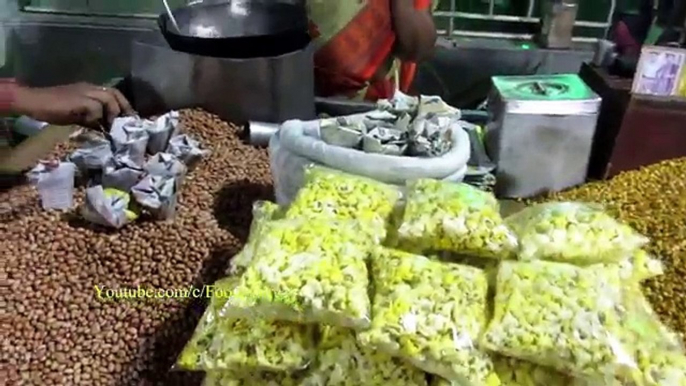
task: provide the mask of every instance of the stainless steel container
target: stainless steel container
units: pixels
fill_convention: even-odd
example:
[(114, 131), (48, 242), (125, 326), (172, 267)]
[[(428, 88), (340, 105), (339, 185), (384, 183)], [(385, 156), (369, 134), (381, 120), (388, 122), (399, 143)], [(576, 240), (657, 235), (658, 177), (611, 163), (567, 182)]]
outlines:
[(501, 196), (514, 198), (527, 197), (549, 191), (558, 191), (585, 182), (589, 158), (601, 100), (577, 75), (548, 75), (544, 76), (527, 76), (493, 77), (493, 90), (488, 103), (491, 120), (487, 126), (486, 142), (489, 154), (497, 164), (497, 180), (496, 193)]
[(174, 51), (159, 37), (135, 41), (132, 48), (132, 90), (134, 107), (140, 112), (146, 114), (160, 113), (167, 110), (191, 107), (202, 107), (225, 120), (240, 123), (255, 121), (279, 123), (289, 119), (315, 119), (314, 91), (313, 46), (281, 56), (249, 59), (232, 59), (198, 56)]
[(541, 4), (542, 8), (540, 39), (540, 44), (547, 48), (570, 48), (572, 44), (573, 31), (578, 9), (578, 0), (543, 0)]

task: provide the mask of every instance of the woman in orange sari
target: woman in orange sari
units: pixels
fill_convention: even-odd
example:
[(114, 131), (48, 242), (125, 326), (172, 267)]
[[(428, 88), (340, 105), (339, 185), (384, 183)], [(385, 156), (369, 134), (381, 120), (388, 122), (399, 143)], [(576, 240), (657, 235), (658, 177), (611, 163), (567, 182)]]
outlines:
[(311, 24), (311, 33), (317, 50), (315, 54), (315, 80), (317, 96), (343, 96), (354, 99), (373, 100), (392, 97), (397, 84), (401, 91), (407, 92), (414, 77), (417, 62), (426, 59), (432, 54), (436, 39), (436, 33), (431, 11), (437, 1), (427, 0), (306, 0)]

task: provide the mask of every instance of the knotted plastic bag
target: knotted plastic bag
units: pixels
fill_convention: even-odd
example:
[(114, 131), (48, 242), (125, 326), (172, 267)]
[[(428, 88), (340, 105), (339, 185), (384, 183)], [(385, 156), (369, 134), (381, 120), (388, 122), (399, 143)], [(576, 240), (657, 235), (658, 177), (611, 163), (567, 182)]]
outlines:
[(241, 278), (240, 283), (225, 306), (225, 315), (248, 318), (257, 316), (267, 319), (311, 323), (320, 323), (355, 328), (366, 328), (369, 324), (370, 301), (368, 296), (367, 251), (371, 242), (361, 234), (359, 225), (353, 221), (337, 221), (329, 219), (274, 220), (263, 233), (254, 253), (254, 259)]
[(144, 208), (150, 211), (157, 219), (164, 220), (172, 219), (175, 216), (178, 196), (177, 180), (173, 177), (168, 177), (152, 175), (148, 175), (131, 189), (132, 194), (138, 203)]
[(398, 248), (417, 253), (424, 253), (436, 251), (449, 251), (474, 256), (504, 259), (512, 256), (517, 246), (517, 241), (514, 235), (504, 224), (499, 212), (498, 202), (493, 195), (463, 183), (456, 183), (427, 179), (421, 179), (409, 184), (405, 211), (402, 222), (398, 230)]
[(141, 165), (145, 162), (146, 149), (149, 138), (147, 127), (151, 122), (132, 116), (117, 118), (113, 121), (110, 134), (116, 152), (128, 155), (136, 164)]
[(374, 233), (380, 229), (385, 230), (396, 204), (401, 197), (401, 193), (396, 187), (363, 177), (356, 176), (319, 166), (309, 166), (305, 173), (305, 183), (296, 196), (285, 215), (286, 218), (293, 219), (307, 217), (316, 217), (359, 221), (361, 225), (370, 228), (369, 232)]
[(102, 178), (102, 184), (104, 188), (111, 188), (127, 192), (142, 179), (145, 173), (141, 165), (133, 161), (128, 154), (117, 154), (107, 162), (104, 168)]
[(104, 189), (100, 184), (87, 189), (84, 203), (80, 209), (80, 213), (87, 221), (108, 227), (119, 228), (138, 218), (138, 214), (130, 208), (131, 199), (128, 193), (113, 189)]
[(268, 224), (271, 221), (279, 219), (282, 215), (280, 207), (276, 204), (268, 201), (256, 201), (253, 205), (252, 213), (253, 217), (248, 238), (244, 246), (240, 252), (231, 259), (230, 266), (227, 273), (230, 275), (239, 275), (243, 273), (253, 260), (255, 248), (261, 238), (263, 230)]
[(286, 322), (268, 322), (258, 319), (234, 319), (223, 316), (221, 310), (238, 282), (238, 278), (224, 278), (207, 288), (212, 298), (191, 339), (182, 352), (177, 362), (178, 367), (185, 370), (224, 371), (229, 370), (245, 372), (268, 371), (292, 371), (304, 369), (315, 356), (314, 326), (302, 325)]
[(426, 257), (384, 248), (376, 248), (372, 256), (372, 274), (374, 291), (371, 329), (359, 333), (358, 338), (363, 346), (377, 349), (390, 355), (401, 357), (422, 370), (465, 385), (498, 386), (499, 382), (490, 355), (478, 348), (478, 340), (487, 323), (487, 306), (488, 280), (485, 272), (477, 268), (432, 260)]
[(629, 226), (619, 222), (596, 206), (574, 202), (550, 202), (529, 207), (507, 218), (506, 223), (518, 236), (520, 246), (518, 256), (520, 260), (546, 260), (587, 265), (602, 262), (618, 262), (646, 244), (649, 240), (635, 231)]
[(320, 330), (320, 342), (318, 347), (319, 351), (316, 362), (310, 369), (310, 373), (304, 383), (312, 385), (343, 386), (357, 386), (361, 385), (376, 386), (398, 385), (407, 386), (427, 386), (427, 381), (424, 373), (399, 359), (377, 351), (360, 346), (353, 331), (345, 328), (322, 326)]
[(603, 380), (632, 371), (637, 365), (630, 348), (620, 343), (623, 319), (619, 311), (622, 303), (622, 282), (618, 268), (599, 265), (588, 267), (580, 267), (568, 264), (542, 261), (524, 262), (505, 262), (501, 263), (497, 279), (494, 316), (481, 340), (483, 347), (503, 355), (550, 367), (577, 377)]

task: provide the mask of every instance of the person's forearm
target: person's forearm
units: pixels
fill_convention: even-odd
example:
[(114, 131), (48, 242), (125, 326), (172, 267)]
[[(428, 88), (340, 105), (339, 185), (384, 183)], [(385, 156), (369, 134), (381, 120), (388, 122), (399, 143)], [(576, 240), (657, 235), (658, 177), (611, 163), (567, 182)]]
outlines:
[(426, 59), (432, 55), (435, 46), (436, 38), (436, 34), (435, 27), (431, 13), (429, 9), (417, 10), (414, 5), (414, 0), (392, 0), (392, 9), (394, 29), (397, 37), (396, 48), (396, 55), (404, 60), (416, 62)]
[(5, 116), (17, 114), (16, 107), (17, 92), (19, 88), (19, 86), (14, 79), (0, 79), (0, 117)]

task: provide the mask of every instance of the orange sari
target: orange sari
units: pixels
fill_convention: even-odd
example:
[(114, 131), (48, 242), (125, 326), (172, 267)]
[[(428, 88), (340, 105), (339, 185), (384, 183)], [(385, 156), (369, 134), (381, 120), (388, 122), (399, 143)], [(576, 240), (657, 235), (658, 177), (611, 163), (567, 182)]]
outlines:
[[(391, 97), (395, 90), (396, 80), (402, 92), (408, 92), (416, 71), (416, 63), (399, 63), (392, 55), (396, 37), (393, 30), (390, 0), (308, 0), (308, 9), (311, 21), (311, 33), (317, 48), (315, 55), (315, 80), (317, 96), (342, 96), (372, 100)], [(415, 8), (422, 10), (428, 9), (432, 4), (431, 0), (415, 0)], [(391, 62), (391, 74), (379, 79), (378, 73)]]

